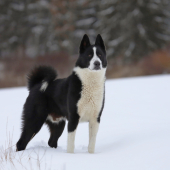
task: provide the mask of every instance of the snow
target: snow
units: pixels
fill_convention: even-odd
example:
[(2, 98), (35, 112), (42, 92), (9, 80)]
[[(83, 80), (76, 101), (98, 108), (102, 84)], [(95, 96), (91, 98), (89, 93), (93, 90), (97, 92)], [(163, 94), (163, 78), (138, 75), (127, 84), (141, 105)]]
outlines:
[(109, 15), (110, 14), (115, 10), (113, 6), (111, 7), (110, 7), (100, 12), (101, 15)]
[[(156, 10), (159, 8), (159, 4), (151, 3), (149, 3), (148, 6), (148, 8)], [(159, 3), (160, 3), (160, 2), (159, 1)]]
[(13, 43), (18, 41), (18, 37), (16, 36), (12, 36), (8, 41), (9, 43)]
[(160, 40), (170, 41), (170, 36), (167, 36), (167, 35), (156, 32), (156, 34), (155, 34), (157, 38), (162, 39)]
[(140, 14), (140, 12), (138, 8), (137, 8), (132, 11), (132, 12), (134, 16), (138, 16), (136, 15)]
[(141, 23), (137, 25), (137, 27), (141, 36), (144, 36), (146, 32), (142, 24)]
[(164, 19), (162, 17), (156, 16), (155, 18), (155, 22), (156, 21), (160, 23), (163, 22)]
[[(36, 160), (39, 156), (41, 159), (40, 163), (41, 169), (62, 170), (62, 169), (67, 170), (79, 169), (84, 170), (91, 169), (104, 170), (102, 169), (131, 170), (170, 170), (170, 100), (169, 102), (170, 90), (169, 86), (170, 82), (170, 75), (164, 75), (160, 76), (153, 76), (134, 78), (128, 78), (112, 80), (108, 80), (106, 83), (106, 96), (105, 107), (102, 116), (97, 138), (95, 154), (90, 154), (87, 152), (88, 140), (88, 124), (86, 123), (79, 125), (76, 135), (75, 148), (75, 154), (66, 154), (67, 132), (66, 126), (64, 132), (59, 141), (57, 149), (50, 148), (47, 143), (49, 138), (49, 134), (46, 125), (40, 131), (31, 141), (28, 145), (25, 151), (15, 152), (11, 152), (15, 155), (16, 159), (22, 158), (23, 165), (28, 169), (38, 169), (38, 163)], [(7, 138), (6, 131), (13, 135), (13, 144), (15, 144), (19, 138), (20, 134), (20, 127), (21, 123), (20, 119), (23, 105), (28, 94), (27, 88), (23, 87), (19, 88), (4, 89), (0, 90), (0, 101), (1, 105), (0, 110), (0, 118), (1, 122), (0, 126), (1, 130), (0, 147), (5, 146), (5, 142)], [(3, 162), (3, 169), (14, 169), (9, 162)], [(14, 162), (16, 169), (22, 169), (20, 164), (14, 159)]]
[(32, 28), (32, 32), (38, 35), (42, 34), (44, 30), (44, 26), (40, 25), (38, 26), (36, 26)]

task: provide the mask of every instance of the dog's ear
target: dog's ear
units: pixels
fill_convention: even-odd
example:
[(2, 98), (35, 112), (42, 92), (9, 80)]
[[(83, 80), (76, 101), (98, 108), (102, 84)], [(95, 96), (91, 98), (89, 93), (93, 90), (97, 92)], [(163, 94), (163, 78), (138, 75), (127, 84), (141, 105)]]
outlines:
[(89, 47), (91, 45), (89, 39), (89, 38), (86, 33), (83, 37), (83, 38), (80, 45), (80, 53), (83, 53), (87, 47)]
[(95, 44), (96, 46), (100, 46), (105, 52), (105, 47), (104, 42), (100, 34), (98, 34), (96, 39)]

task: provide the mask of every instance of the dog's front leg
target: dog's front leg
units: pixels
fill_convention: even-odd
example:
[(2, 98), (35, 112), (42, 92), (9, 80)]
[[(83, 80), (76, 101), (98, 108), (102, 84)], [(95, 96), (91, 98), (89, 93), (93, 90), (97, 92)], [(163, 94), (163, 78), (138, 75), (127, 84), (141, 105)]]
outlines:
[(68, 125), (68, 133), (67, 148), (67, 153), (74, 153), (74, 144), (76, 131), (79, 120), (79, 117), (77, 117), (75, 118), (74, 116), (74, 119), (69, 120)]
[(89, 124), (89, 141), (88, 152), (90, 153), (94, 153), (95, 148), (96, 138), (99, 126), (99, 122), (98, 124), (97, 120), (92, 120), (94, 121), (90, 121)]

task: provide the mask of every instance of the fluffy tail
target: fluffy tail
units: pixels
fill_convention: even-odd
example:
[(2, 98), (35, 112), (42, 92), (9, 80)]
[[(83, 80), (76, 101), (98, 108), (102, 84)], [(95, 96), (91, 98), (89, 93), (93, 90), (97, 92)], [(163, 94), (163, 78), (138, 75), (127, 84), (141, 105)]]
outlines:
[(39, 66), (37, 67), (36, 67), (32, 70), (28, 76), (28, 87), (29, 91), (37, 84), (42, 83), (40, 90), (40, 91), (44, 92), (49, 84), (51, 82), (55, 80), (57, 76), (57, 74), (56, 70), (51, 67), (47, 66)]

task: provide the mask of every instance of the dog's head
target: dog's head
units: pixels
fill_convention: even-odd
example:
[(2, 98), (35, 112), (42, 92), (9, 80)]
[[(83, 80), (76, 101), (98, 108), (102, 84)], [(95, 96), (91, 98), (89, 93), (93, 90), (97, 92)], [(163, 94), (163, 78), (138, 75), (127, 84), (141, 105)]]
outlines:
[(98, 34), (94, 45), (91, 45), (89, 39), (87, 35), (85, 34), (83, 37), (82, 41), (81, 41), (79, 53), (79, 57), (76, 63), (76, 67), (77, 66), (81, 68), (88, 68), (90, 70), (95, 71), (102, 70), (102, 69), (107, 67), (106, 51), (105, 48), (103, 40), (100, 34)]

